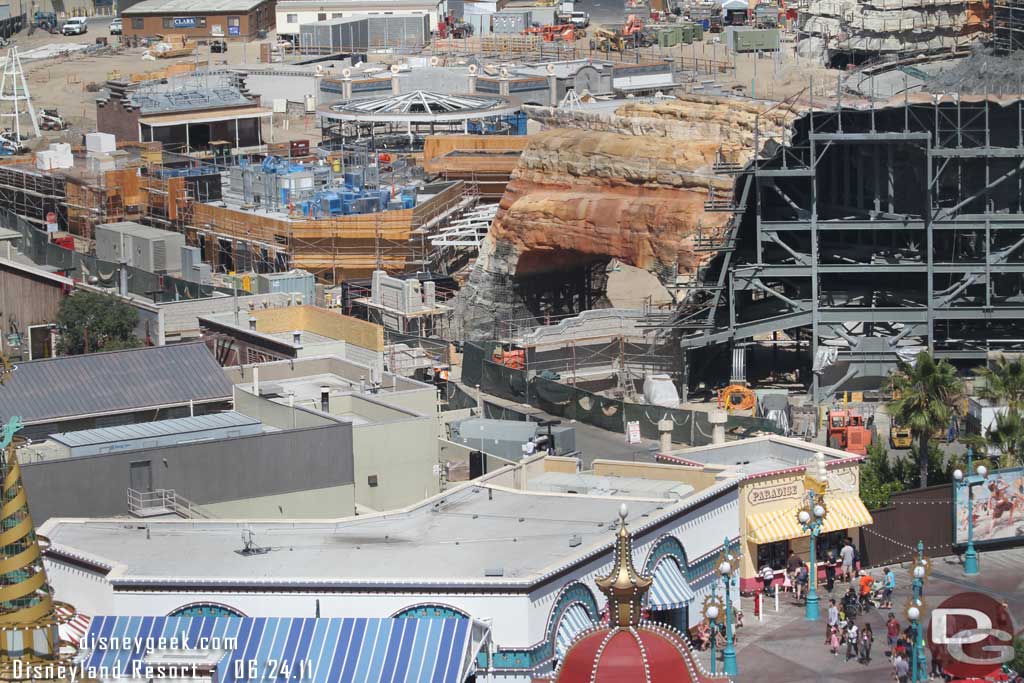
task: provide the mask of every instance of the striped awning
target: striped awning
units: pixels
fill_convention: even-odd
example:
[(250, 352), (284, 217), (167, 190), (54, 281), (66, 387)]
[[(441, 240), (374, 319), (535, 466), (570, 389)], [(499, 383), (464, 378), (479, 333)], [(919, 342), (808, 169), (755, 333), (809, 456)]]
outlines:
[(593, 625), (593, 621), (584, 607), (577, 603), (573, 603), (563, 613), (556, 628), (555, 649), (557, 657), (561, 660), (580, 632)]
[[(137, 660), (144, 665), (154, 653), (147, 646), (123, 648), (124, 639), (177, 639), (177, 649), (159, 651), (160, 660), (167, 662), (179, 653), (184, 660), (193, 660), (204, 645), (213, 649), (209, 657), (216, 671), (215, 680), (225, 683), (278, 683), (283, 676), (308, 683), (332, 683), (343, 681), (415, 683), (421, 681), (436, 683), (462, 683), (474, 670), (471, 620), (458, 618), (394, 619), (364, 618), (141, 617), (99, 617), (93, 618), (83, 646), (92, 647), (97, 639), (106, 639), (106, 647), (83, 651), (84, 666), (131, 672)], [(283, 668), (287, 662), (289, 676)]]
[(648, 607), (652, 610), (660, 610), (677, 609), (688, 605), (696, 596), (676, 561), (666, 557), (656, 565), (653, 577), (653, 583), (648, 595)]
[[(774, 511), (765, 513), (752, 513), (747, 516), (747, 537), (758, 544), (762, 544), (798, 538), (810, 534), (803, 530), (797, 518), (800, 507), (796, 505), (790, 508), (780, 508)], [(872, 524), (873, 519), (858, 495), (826, 495), (824, 499), (827, 510), (822, 533), (849, 529)]]
[(59, 634), (61, 639), (69, 642), (77, 646), (83, 636), (87, 633), (91, 619), (89, 616), (74, 611), (68, 607), (63, 605), (58, 605), (56, 611), (61, 619), (67, 620), (59, 624)]

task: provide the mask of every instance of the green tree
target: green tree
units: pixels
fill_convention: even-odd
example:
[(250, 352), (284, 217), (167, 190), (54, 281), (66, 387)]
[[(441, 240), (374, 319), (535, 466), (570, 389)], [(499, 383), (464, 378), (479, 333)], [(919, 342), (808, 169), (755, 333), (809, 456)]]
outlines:
[(895, 417), (899, 423), (908, 426), (918, 441), (918, 477), (921, 488), (929, 484), (929, 466), (930, 462), (929, 443), (933, 433), (947, 428), (956, 412), (955, 406), (964, 393), (963, 384), (958, 377), (955, 368), (946, 360), (937, 361), (925, 350), (918, 355), (913, 365), (900, 361), (897, 372), (892, 377), (893, 391), (900, 397), (889, 403), (889, 413)]
[(987, 445), (991, 451), (998, 451), (1001, 455), (1002, 466), (1015, 466), (1021, 462), (1021, 455), (1024, 450), (1024, 419), (1017, 408), (1011, 406), (1004, 412), (997, 413), (995, 421), (988, 429), (986, 436)]
[(1024, 363), (1018, 358), (1010, 360), (1004, 357), (999, 357), (994, 363), (992, 367), (980, 367), (975, 370), (976, 376), (983, 380), (983, 384), (977, 388), (976, 392), (979, 397), (986, 399), (997, 405), (1007, 405), (1018, 410), (1024, 410)]
[(888, 505), (893, 494), (904, 490), (906, 486), (896, 475), (890, 460), (889, 452), (882, 443), (875, 441), (868, 448), (867, 456), (860, 470), (860, 496), (867, 509), (878, 509)]
[(1015, 658), (1007, 665), (1015, 672), (1020, 673), (1024, 672), (1024, 638), (1017, 636), (1014, 641), (1014, 648)]
[(80, 290), (73, 293), (62, 301), (57, 316), (57, 324), (59, 333), (58, 354), (70, 355), (137, 347), (143, 343), (133, 334), (139, 315), (133, 307), (114, 295)]

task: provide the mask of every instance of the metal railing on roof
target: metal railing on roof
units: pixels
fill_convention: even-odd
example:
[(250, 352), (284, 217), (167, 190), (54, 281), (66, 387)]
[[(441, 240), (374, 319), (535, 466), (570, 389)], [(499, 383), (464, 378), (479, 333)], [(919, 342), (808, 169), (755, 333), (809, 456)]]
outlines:
[(174, 489), (157, 489), (150, 491), (139, 491), (128, 487), (127, 492), (127, 500), (129, 513), (138, 517), (148, 517), (169, 514), (173, 514), (186, 519), (210, 519), (214, 516), (195, 503), (177, 494)]

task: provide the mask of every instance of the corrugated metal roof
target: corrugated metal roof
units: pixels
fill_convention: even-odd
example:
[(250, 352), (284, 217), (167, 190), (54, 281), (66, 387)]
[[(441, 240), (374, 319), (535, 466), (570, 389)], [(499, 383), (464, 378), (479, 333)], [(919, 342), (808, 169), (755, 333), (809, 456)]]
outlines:
[(71, 447), (99, 444), (178, 434), (186, 434), (199, 431), (259, 424), (259, 420), (234, 411), (227, 412), (119, 426), (53, 434), (49, 438), (62, 444)]
[(18, 415), (27, 424), (163, 406), (186, 404), (190, 401), (226, 400), (232, 396), (232, 386), (214, 357), (203, 343), (187, 343), (33, 361), (20, 364), (0, 390), (0, 419)]
[(165, 14), (200, 15), (223, 14), (235, 12), (240, 13), (248, 13), (263, 3), (267, 0), (145, 0), (121, 11), (123, 16), (127, 16), (147, 14)]

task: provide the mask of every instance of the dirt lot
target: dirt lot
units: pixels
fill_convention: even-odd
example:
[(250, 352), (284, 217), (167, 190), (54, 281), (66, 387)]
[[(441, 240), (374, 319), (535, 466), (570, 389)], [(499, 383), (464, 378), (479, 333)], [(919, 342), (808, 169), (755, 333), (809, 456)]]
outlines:
[[(257, 63), (259, 42), (246, 43), (231, 41), (227, 54), (211, 54), (209, 46), (201, 44), (192, 58), (148, 61), (141, 58), (145, 48), (123, 48), (119, 36), (109, 36), (109, 17), (94, 17), (89, 22), (89, 32), (83, 36), (52, 35), (37, 31), (30, 37), (23, 33), (13, 38), (22, 53), (48, 47), (51, 53), (58, 52), (61, 46), (95, 45), (97, 38), (107, 38), (111, 49), (98, 53), (81, 52), (40, 59), (23, 59), (36, 109), (55, 108), (71, 123), (71, 129), (62, 133), (44, 133), (44, 139), (28, 146), (35, 148), (57, 140), (80, 142), (82, 134), (95, 129), (96, 113), (94, 89), (108, 79), (158, 71), (174, 63), (186, 61), (213, 65)], [(655, 47), (642, 50), (639, 56), (634, 53), (613, 56), (617, 60), (680, 58), (687, 62), (696, 59), (730, 63), (735, 66), (726, 73), (716, 74), (715, 80), (727, 88), (735, 86), (740, 93), (768, 99), (780, 99), (805, 89), (813, 75), (816, 91), (834, 90), (837, 72), (816, 67), (795, 57), (790, 43), (783, 43), (784, 51), (776, 55), (728, 55), (724, 45), (714, 42), (715, 36), (706, 33), (704, 42), (664, 49)], [(319, 139), (315, 117), (290, 116), (286, 127), (282, 117), (275, 115), (274, 140), (302, 138)], [(265, 136), (270, 138), (270, 131), (265, 130)]]
[[(198, 46), (195, 57), (183, 59), (160, 59), (152, 61), (142, 59), (145, 48), (123, 48), (119, 37), (108, 35), (109, 18), (90, 19), (88, 33), (82, 36), (51, 35), (37, 30), (31, 37), (23, 33), (12, 38), (21, 53), (52, 46), (51, 52), (57, 52), (59, 47), (88, 44), (93, 45), (98, 37), (107, 39), (112, 49), (100, 53), (70, 52), (64, 55), (40, 59), (22, 59), (36, 110), (57, 108), (72, 127), (63, 133), (43, 132), (44, 141), (28, 145), (32, 148), (60, 140), (79, 143), (83, 133), (95, 130), (96, 120), (95, 92), (88, 91), (90, 84), (102, 85), (108, 79), (118, 77), (128, 78), (132, 73), (150, 73), (180, 62), (199, 62), (213, 65), (255, 62), (259, 53), (258, 43), (230, 42), (227, 54), (211, 54), (208, 46)], [(315, 121), (306, 121), (304, 117), (293, 117), (286, 131), (279, 125), (275, 127), (275, 139), (306, 137), (316, 133)]]

